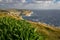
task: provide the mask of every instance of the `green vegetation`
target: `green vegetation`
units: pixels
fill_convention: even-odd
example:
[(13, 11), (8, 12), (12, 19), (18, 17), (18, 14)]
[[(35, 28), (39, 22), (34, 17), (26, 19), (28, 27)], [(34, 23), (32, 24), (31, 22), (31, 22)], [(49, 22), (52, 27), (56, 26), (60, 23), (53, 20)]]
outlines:
[[(22, 17), (21, 16), (17, 16), (13, 14), (15, 13), (11, 14), (7, 11), (3, 10), (1, 11), (0, 9), (0, 40), (60, 40), (60, 28), (52, 27), (54, 26), (49, 26), (45, 24), (41, 23), (40, 24), (36, 22), (33, 22), (22, 19)], [(10, 12), (11, 12), (11, 11), (10, 10)], [(9, 14), (8, 15), (8, 13), (9, 13)]]
[(40, 34), (39, 35), (36, 31), (36, 28), (33, 28), (31, 24), (28, 22), (24, 20), (16, 20), (15, 18), (7, 17), (0, 17), (0, 40), (45, 40), (45, 37)]

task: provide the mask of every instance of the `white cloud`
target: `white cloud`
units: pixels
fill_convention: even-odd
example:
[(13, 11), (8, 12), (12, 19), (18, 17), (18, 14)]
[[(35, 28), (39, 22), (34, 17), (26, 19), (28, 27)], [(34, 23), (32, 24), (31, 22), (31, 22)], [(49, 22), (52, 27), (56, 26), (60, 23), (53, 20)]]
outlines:
[(25, 0), (21, 0), (22, 3), (25, 3), (27, 1)]
[(1, 0), (0, 0), (1, 3), (3, 1)]
[[(7, 9), (9, 7), (21, 9), (60, 9), (60, 1), (59, 1), (55, 3), (52, 1), (36, 1), (36, 2), (33, 0), (35, 3), (28, 3), (30, 4), (24, 3), (27, 1), (23, 0), (20, 0), (22, 3), (19, 2), (12, 5), (13, 4), (8, 4), (7, 7), (8, 5)], [(6, 6), (6, 4), (3, 5)], [(17, 0), (17, 1), (18, 1), (19, 0)]]
[[(18, 8), (23, 8), (23, 9), (56, 9), (60, 7), (59, 5), (60, 5), (60, 3), (56, 3), (55, 5), (52, 1), (50, 1), (48, 2), (48, 1), (45, 1), (45, 2), (43, 1), (41, 3), (36, 3), (34, 4), (34, 3), (30, 3), (30, 4), (18, 4), (18, 5), (16, 3), (15, 8), (16, 8), (16, 5), (18, 6)], [(18, 5), (20, 5), (19, 7)]]

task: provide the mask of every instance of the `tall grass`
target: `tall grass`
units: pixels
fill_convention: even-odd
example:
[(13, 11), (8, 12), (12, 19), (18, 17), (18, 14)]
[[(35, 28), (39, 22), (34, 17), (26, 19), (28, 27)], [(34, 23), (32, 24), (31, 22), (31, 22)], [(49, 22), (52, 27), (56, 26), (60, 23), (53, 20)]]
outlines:
[(17, 20), (13, 18), (9, 17), (0, 17), (0, 40), (45, 40), (45, 38), (42, 34), (38, 34), (36, 31), (37, 31), (36, 28), (31, 27), (32, 25), (28, 22), (24, 20)]

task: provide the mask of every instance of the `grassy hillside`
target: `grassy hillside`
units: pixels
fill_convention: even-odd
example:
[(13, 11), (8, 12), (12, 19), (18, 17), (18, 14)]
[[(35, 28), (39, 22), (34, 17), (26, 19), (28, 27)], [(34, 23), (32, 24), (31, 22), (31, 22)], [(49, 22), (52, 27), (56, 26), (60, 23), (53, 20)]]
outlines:
[[(36, 28), (31, 27), (32, 25), (28, 22), (24, 20), (16, 20), (16, 18), (13, 18), (9, 16), (3, 16), (5, 17), (1, 16), (0, 17), (0, 40), (41, 40), (39, 39), (43, 40), (44, 37), (37, 33), (35, 29)], [(43, 38), (40, 38), (41, 37)]]
[(44, 23), (38, 24), (40, 23), (30, 22), (34, 28), (37, 28), (37, 32), (42, 34), (46, 36), (47, 36), (46, 39), (47, 40), (60, 40), (60, 29), (53, 26), (42, 24)]
[(0, 40), (60, 40), (60, 29), (50, 26), (42, 24), (40, 24), (38, 23), (25, 20), (23, 20), (18, 16), (19, 17), (12, 15), (13, 16), (6, 14), (2, 14), (1, 12), (0, 17)]

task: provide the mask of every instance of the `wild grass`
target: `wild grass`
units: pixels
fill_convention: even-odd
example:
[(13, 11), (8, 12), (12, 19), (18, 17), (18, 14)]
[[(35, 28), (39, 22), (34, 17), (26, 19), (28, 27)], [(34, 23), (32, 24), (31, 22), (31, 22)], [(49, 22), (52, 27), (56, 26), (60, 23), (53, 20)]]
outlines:
[(40, 34), (35, 31), (37, 31), (36, 28), (31, 27), (32, 25), (28, 22), (24, 20), (17, 20), (14, 18), (9, 17), (5, 16), (7, 17), (0, 17), (0, 40), (45, 40), (45, 39), (44, 35)]
[(2, 12), (4, 13), (0, 12), (0, 40), (60, 40), (60, 28), (52, 27), (54, 26), (49, 26), (45, 24), (41, 23), (40, 24), (38, 23), (25, 20), (22, 20), (20, 16), (10, 15), (6, 13)]

